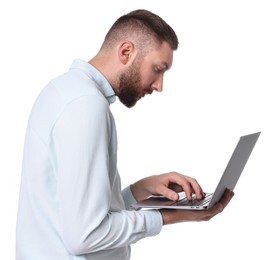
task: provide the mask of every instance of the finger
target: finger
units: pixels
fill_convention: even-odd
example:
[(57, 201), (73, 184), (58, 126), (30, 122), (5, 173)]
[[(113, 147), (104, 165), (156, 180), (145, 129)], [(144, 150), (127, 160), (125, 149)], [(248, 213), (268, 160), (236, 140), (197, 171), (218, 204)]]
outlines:
[(171, 200), (175, 200), (174, 201), (178, 200), (179, 196), (178, 193), (171, 189), (166, 187), (167, 186), (163, 186), (158, 190), (158, 194), (159, 194), (166, 197), (167, 198)]
[(223, 196), (222, 197), (219, 203), (221, 203), (223, 206), (224, 207), (228, 206), (227, 205), (230, 201), (234, 195), (234, 192), (228, 189), (226, 189)]
[(181, 186), (175, 183), (171, 183), (173, 182), (169, 183), (168, 188), (176, 192), (182, 192), (183, 190)]
[(217, 203), (208, 211), (210, 212), (212, 217), (218, 214), (219, 213), (221, 213), (228, 204), (234, 195), (234, 192), (228, 189), (225, 190), (224, 194), (218, 203)]
[(171, 188), (174, 190), (179, 190), (179, 186), (180, 188), (180, 190), (185, 192), (187, 199), (191, 200), (192, 198), (193, 189), (192, 188), (190, 184), (190, 181), (186, 178), (187, 177), (176, 172), (172, 172), (169, 176), (169, 188), (173, 187)]
[(185, 179), (182, 179), (182, 187), (185, 192), (188, 199), (191, 199), (193, 193), (195, 194), (197, 199), (202, 199), (205, 195), (205, 194), (202, 189), (198, 182), (195, 179), (188, 176), (185, 176)]
[(196, 196), (197, 199), (203, 199), (201, 198), (205, 197), (205, 192), (204, 194), (203, 190), (200, 185), (197, 181), (197, 180), (188, 176), (186, 176), (186, 177), (189, 182), (192, 189), (192, 191)]

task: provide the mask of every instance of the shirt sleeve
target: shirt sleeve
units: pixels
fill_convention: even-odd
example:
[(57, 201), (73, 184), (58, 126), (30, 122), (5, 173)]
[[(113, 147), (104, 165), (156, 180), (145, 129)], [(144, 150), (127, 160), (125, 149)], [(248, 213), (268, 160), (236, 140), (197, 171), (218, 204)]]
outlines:
[(73, 254), (85, 254), (118, 247), (127, 246), (135, 242), (144, 237), (156, 235), (161, 231), (162, 225), (162, 218), (160, 212), (156, 210), (138, 211), (121, 210), (115, 211), (110, 211), (110, 205), (112, 194), (112, 185), (115, 177), (110, 175), (109, 150), (109, 146), (111, 131), (109, 104), (103, 99), (92, 95), (82, 97), (70, 103), (64, 110), (60, 116), (54, 127), (52, 140), (57, 176), (57, 198), (59, 205), (59, 218), (61, 230), (60, 230), (63, 241), (69, 252)]
[(137, 202), (133, 195), (131, 191), (130, 186), (127, 187), (122, 190), (122, 194), (125, 204), (126, 209), (130, 210), (131, 208), (132, 210), (131, 205)]

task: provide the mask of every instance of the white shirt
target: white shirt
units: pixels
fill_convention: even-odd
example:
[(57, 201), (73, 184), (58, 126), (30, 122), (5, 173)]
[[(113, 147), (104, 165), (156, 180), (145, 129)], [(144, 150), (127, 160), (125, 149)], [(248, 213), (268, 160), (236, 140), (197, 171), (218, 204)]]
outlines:
[(114, 119), (109, 106), (116, 98), (113, 90), (103, 75), (87, 62), (80, 60), (75, 60), (68, 72), (54, 79), (44, 88), (34, 104), (30, 117), (26, 133), (17, 223), (16, 260), (50, 260), (103, 259), (122, 260), (130, 258), (130, 245), (143, 238), (158, 234), (162, 227), (162, 218), (160, 213), (155, 210), (139, 211), (129, 210), (129, 205), (134, 199), (128, 187), (121, 193), (120, 177), (117, 170), (117, 137)]

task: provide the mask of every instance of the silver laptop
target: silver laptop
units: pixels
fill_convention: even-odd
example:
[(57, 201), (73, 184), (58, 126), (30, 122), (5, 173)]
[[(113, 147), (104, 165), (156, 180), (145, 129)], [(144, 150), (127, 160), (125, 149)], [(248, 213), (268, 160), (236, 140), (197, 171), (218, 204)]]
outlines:
[(227, 188), (233, 191), (243, 170), (252, 151), (258, 139), (261, 132), (257, 132), (249, 135), (241, 136), (237, 145), (219, 182), (214, 193), (206, 193), (204, 199), (199, 200), (195, 198), (194, 194), (192, 200), (187, 200), (184, 192), (179, 193), (179, 201), (174, 201), (170, 200), (162, 196), (152, 196), (142, 201), (132, 204), (133, 209), (144, 208), (167, 208), (174, 209), (197, 210), (205, 210), (211, 208), (214, 204), (218, 202)]

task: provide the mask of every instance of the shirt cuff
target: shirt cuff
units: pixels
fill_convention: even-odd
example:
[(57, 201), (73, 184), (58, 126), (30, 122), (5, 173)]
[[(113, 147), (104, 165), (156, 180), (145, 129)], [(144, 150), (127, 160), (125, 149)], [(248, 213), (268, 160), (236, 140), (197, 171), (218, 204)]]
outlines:
[[(162, 216), (159, 210), (155, 210), (153, 209), (151, 210), (140, 210), (138, 214), (144, 215), (145, 223), (145, 232), (144, 237), (157, 235), (161, 232), (163, 225), (163, 221)], [(122, 190), (122, 194), (125, 204), (126, 209), (129, 210), (133, 209), (131, 206), (132, 204), (137, 202), (133, 195), (131, 191), (130, 186), (129, 186)]]
[(147, 236), (154, 236), (160, 233), (162, 229), (163, 225), (163, 221), (162, 216), (159, 210), (142, 210), (139, 212), (143, 212), (145, 214), (146, 222), (146, 230)]
[(132, 209), (131, 205), (137, 202), (133, 195), (131, 191), (130, 186), (126, 187), (126, 188), (122, 190), (122, 195), (125, 205), (125, 206), (127, 210), (131, 210)]

